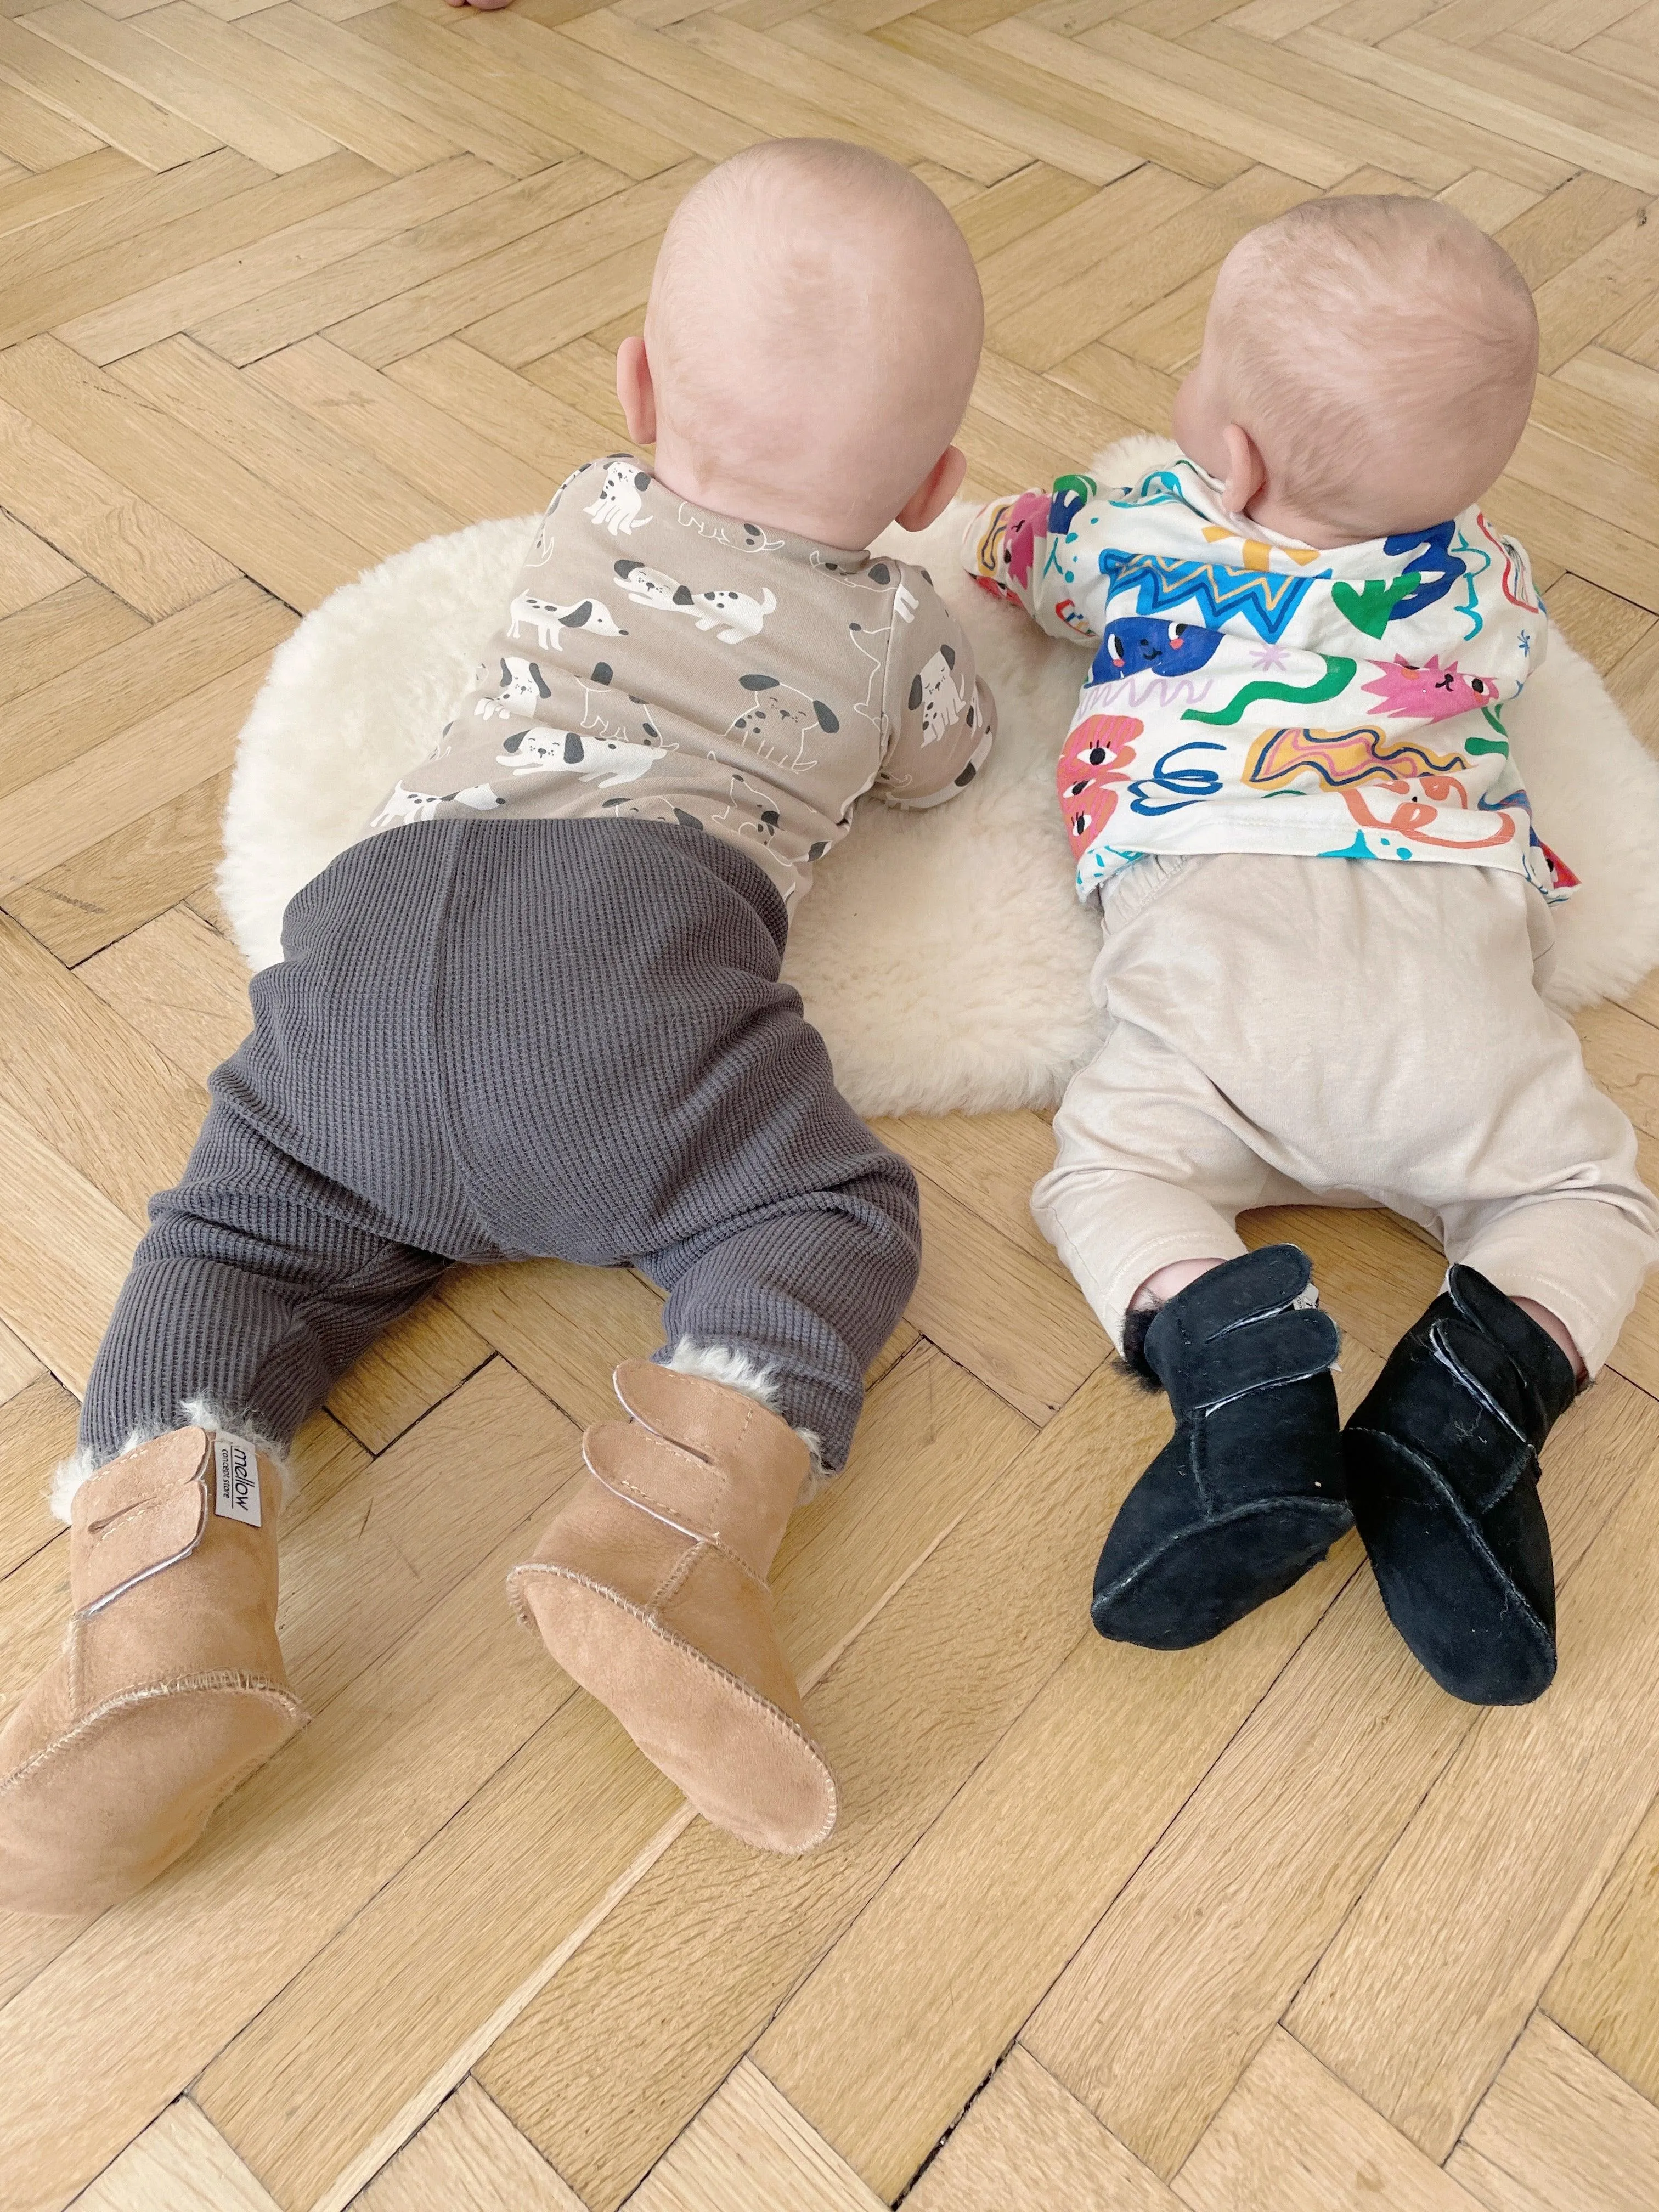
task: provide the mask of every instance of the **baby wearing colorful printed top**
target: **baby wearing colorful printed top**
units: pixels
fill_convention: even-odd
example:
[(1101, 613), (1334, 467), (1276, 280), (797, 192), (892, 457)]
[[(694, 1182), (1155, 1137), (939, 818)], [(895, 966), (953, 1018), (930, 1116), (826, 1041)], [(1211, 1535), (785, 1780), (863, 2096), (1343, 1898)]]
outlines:
[[(1174, 423), (1186, 456), (1117, 489), (1079, 474), (980, 512), (963, 554), (982, 581), (1094, 655), (1057, 775), (1082, 896), (1101, 896), (1104, 939), (1093, 984), (1109, 1032), (1056, 1115), (1057, 1157), (1032, 1206), (1130, 1365), (1170, 1395), (1176, 1433), (1127, 1496), (1103, 1547), (1092, 1610), (1103, 1634), (1165, 1649), (1201, 1642), (1294, 1583), (1356, 1519), (1395, 1624), (1441, 1685), (1472, 1702), (1525, 1702), (1555, 1671), (1554, 1588), (1536, 1453), (1552, 1424), (1607, 1358), (1659, 1246), (1659, 1212), (1638, 1178), (1632, 1128), (1588, 1079), (1572, 1029), (1543, 1003), (1534, 981), (1572, 875), (1539, 839), (1504, 738), (1504, 711), (1544, 654), (1547, 622), (1523, 555), (1478, 508), (1525, 426), (1536, 364), (1536, 315), (1519, 271), (1473, 224), (1432, 200), (1352, 198), (1310, 202), (1240, 241), (1220, 270), (1200, 362), (1178, 393)], [(1452, 1262), (1443, 1291), (1399, 1346), (1343, 1434), (1330, 1376), (1338, 1343), (1296, 1246), (1246, 1251), (1234, 1223), (1243, 1209), (1306, 1200), (1391, 1206), (1437, 1234)]]
[[(660, 1350), (615, 1370), (626, 1416), (587, 1430), (586, 1480), (508, 1580), (521, 1617), (708, 1817), (754, 1844), (800, 1851), (830, 1833), (837, 1796), (772, 1620), (767, 1572), (805, 1477), (846, 1460), (868, 1366), (910, 1296), (920, 1251), (915, 1180), (837, 1094), (825, 1048), (779, 974), (790, 904), (866, 790), (929, 805), (972, 775), (992, 727), (966, 643), (922, 571), (860, 550), (892, 520), (922, 528), (955, 495), (964, 464), (951, 442), (978, 365), (982, 306), (968, 246), (942, 204), (903, 168), (851, 145), (782, 141), (714, 169), (680, 206), (665, 237), (641, 338), (622, 345), (617, 384), (632, 436), (657, 446), (654, 467), (617, 458), (579, 469), (553, 501), (480, 678), (432, 757), (404, 779), (359, 840), (290, 902), (282, 962), (253, 980), (254, 1033), (211, 1081), (212, 1109), (180, 1186), (158, 1198), (88, 1385), (72, 1485), (70, 1644), (0, 1730), (0, 1906), (76, 1912), (122, 1897), (187, 1850), (216, 1803), (299, 1724), (276, 1635), (277, 1456), (343, 1370), (453, 1264), (542, 1255), (638, 1269), (667, 1292)], [(521, 1510), (533, 1512), (562, 1459), (526, 1459)]]

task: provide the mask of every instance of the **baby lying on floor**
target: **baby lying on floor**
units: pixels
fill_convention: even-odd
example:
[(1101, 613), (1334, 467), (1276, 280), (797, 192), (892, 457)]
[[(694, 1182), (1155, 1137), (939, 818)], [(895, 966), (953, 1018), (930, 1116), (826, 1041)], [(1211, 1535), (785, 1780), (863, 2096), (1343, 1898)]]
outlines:
[(589, 1476), (509, 1579), (522, 1618), (709, 1818), (752, 1843), (796, 1852), (829, 1835), (838, 1801), (772, 1620), (768, 1571), (807, 1472), (843, 1465), (863, 1400), (862, 1375), (910, 1297), (920, 1250), (915, 1179), (839, 1096), (824, 1045), (779, 975), (791, 908), (871, 788), (908, 806), (948, 800), (990, 747), (990, 708), (961, 631), (921, 570), (863, 550), (892, 520), (921, 530), (949, 504), (965, 465), (952, 441), (977, 369), (983, 311), (969, 247), (940, 201), (899, 165), (834, 141), (760, 144), (709, 173), (676, 211), (656, 268), (644, 336), (623, 342), (617, 382), (631, 436), (657, 447), (653, 468), (614, 455), (577, 470), (553, 499), (475, 689), (355, 842), (289, 904), (282, 961), (253, 980), (253, 1034), (211, 1079), (212, 1109), (179, 1186), (159, 1197), (93, 1369), (66, 1483), (74, 1614), (64, 1648), (0, 1729), (0, 1907), (88, 1910), (124, 1897), (186, 1850), (216, 1803), (301, 1724), (275, 1630), (280, 1455), (341, 1372), (452, 1265), (538, 1255), (638, 1267), (667, 1292), (661, 1349), (615, 1370), (623, 1415), (583, 1438)]
[[(1104, 937), (1093, 986), (1110, 1026), (1056, 1116), (1057, 1157), (1032, 1206), (1129, 1364), (1170, 1395), (1176, 1433), (1124, 1501), (1099, 1560), (1092, 1614), (1102, 1634), (1164, 1649), (1200, 1642), (1292, 1584), (1356, 1518), (1395, 1625), (1443, 1686), (1474, 1703), (1536, 1698), (1554, 1674), (1554, 1582), (1536, 1455), (1553, 1423), (1607, 1357), (1655, 1254), (1659, 1214), (1638, 1176), (1633, 1131), (1585, 1073), (1576, 1036), (1534, 987), (1571, 874), (1536, 836), (1504, 737), (1503, 711), (1543, 657), (1547, 622), (1522, 552), (1477, 507), (1525, 428), (1536, 368), (1537, 319), (1520, 272), (1471, 222), (1429, 199), (1341, 198), (1308, 203), (1243, 239), (1221, 268), (1199, 363), (1177, 395), (1174, 425), (1186, 457), (1120, 489), (1078, 474), (980, 512), (963, 552), (981, 580), (1095, 655), (1058, 772), (1080, 896), (1101, 897)], [(1342, 1436), (1330, 1374), (1338, 1340), (1294, 1245), (1247, 1251), (1234, 1226), (1241, 1210), (1308, 1200), (1390, 1206), (1436, 1233), (1453, 1265)]]

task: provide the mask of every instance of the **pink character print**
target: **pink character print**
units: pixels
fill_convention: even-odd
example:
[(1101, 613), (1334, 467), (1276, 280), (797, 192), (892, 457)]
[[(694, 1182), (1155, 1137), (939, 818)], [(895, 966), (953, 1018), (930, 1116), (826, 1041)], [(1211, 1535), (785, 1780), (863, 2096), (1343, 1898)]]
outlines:
[(1419, 666), (1398, 657), (1389, 663), (1372, 663), (1376, 679), (1363, 685), (1366, 694), (1380, 702), (1377, 710), (1383, 714), (1437, 722), (1471, 710), (1495, 708), (1500, 696), (1498, 684), (1484, 677), (1462, 675), (1455, 659), (1443, 667), (1437, 654)]
[(1048, 493), (1032, 489), (994, 507), (975, 550), (975, 573), (980, 584), (1000, 596), (1010, 599), (1029, 586), (1033, 569), (1036, 538), (1047, 530), (1050, 503)]
[(1115, 811), (1119, 787), (1127, 782), (1135, 757), (1132, 742), (1142, 733), (1145, 725), (1135, 717), (1096, 714), (1076, 724), (1069, 733), (1056, 769), (1057, 788), (1073, 854), (1080, 859), (1100, 835)]

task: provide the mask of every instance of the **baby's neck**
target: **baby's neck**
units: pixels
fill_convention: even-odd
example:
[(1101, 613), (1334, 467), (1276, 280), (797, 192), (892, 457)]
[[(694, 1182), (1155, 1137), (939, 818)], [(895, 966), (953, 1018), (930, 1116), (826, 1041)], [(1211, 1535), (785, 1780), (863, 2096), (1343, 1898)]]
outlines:
[(791, 499), (774, 487), (754, 485), (737, 471), (696, 462), (690, 454), (665, 438), (659, 438), (651, 467), (659, 483), (673, 495), (726, 518), (811, 540), (835, 550), (851, 553), (866, 550), (881, 524), (870, 527), (868, 515), (842, 503)]

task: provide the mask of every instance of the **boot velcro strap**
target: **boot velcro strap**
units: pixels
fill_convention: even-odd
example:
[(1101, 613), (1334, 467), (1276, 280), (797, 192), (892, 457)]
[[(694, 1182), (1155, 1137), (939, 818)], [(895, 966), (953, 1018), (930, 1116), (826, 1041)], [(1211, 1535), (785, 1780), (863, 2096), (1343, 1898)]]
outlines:
[(764, 1582), (764, 1571), (722, 1525), (727, 1519), (727, 1477), (724, 1471), (636, 1424), (611, 1423), (591, 1426), (583, 1437), (584, 1458), (591, 1475), (605, 1488), (696, 1543), (722, 1552), (752, 1578)]
[(808, 1456), (805, 1444), (781, 1416), (735, 1387), (642, 1359), (621, 1363), (614, 1371), (613, 1386), (623, 1406), (643, 1427), (679, 1445), (704, 1460), (715, 1462), (744, 1477), (754, 1472), (769, 1479), (780, 1454), (795, 1468), (791, 1498), (807, 1472)]
[(1260, 1389), (1304, 1380), (1329, 1370), (1340, 1350), (1340, 1334), (1333, 1320), (1320, 1309), (1288, 1309), (1260, 1319), (1239, 1323), (1196, 1345), (1182, 1346), (1180, 1361), (1173, 1364), (1165, 1382), (1172, 1406), (1177, 1414), (1204, 1412)]
[(212, 1440), (200, 1429), (178, 1431), (112, 1465), (82, 1486), (72, 1504), (71, 1602), (77, 1614), (94, 1613), (136, 1583), (189, 1556), (199, 1544), (207, 1524), (209, 1498), (206, 1474)]
[[(1443, 1471), (1451, 1474), (1459, 1493), (1480, 1513), (1491, 1510), (1525, 1476), (1536, 1481), (1540, 1467), (1530, 1427), (1534, 1408), (1528, 1403), (1528, 1388), (1502, 1346), (1478, 1327), (1444, 1317), (1433, 1322), (1429, 1332), (1429, 1351), (1442, 1371), (1454, 1377), (1465, 1403), (1474, 1401), (1482, 1451), (1461, 1450)], [(1469, 1479), (1478, 1458), (1483, 1480), (1476, 1483)]]

